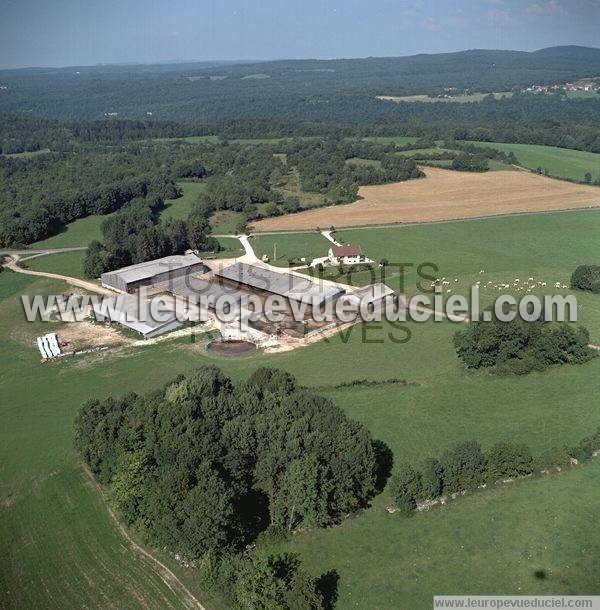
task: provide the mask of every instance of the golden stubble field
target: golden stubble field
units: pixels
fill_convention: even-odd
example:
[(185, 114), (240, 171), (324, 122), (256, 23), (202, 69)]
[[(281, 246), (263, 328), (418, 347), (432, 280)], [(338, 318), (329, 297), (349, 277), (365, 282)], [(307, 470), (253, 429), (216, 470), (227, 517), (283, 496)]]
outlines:
[(437, 168), (425, 168), (426, 178), (397, 183), (359, 187), (359, 201), (350, 204), (331, 206), (279, 217), (268, 218), (255, 223), (252, 227), (255, 232), (269, 231), (374, 225), (396, 223), (431, 222), (528, 212), (552, 211), (600, 206), (600, 188), (557, 180), (524, 171), (504, 171), (481, 173), (458, 172)]

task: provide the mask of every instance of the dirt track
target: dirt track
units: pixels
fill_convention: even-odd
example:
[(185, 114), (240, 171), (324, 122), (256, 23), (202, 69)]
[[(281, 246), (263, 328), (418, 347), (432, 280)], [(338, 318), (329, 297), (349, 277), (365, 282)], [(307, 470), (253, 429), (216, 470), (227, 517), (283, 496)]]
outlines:
[(91, 485), (98, 493), (102, 498), (109, 515), (121, 535), (138, 555), (147, 562), (155, 571), (166, 585), (177, 595), (184, 606), (192, 610), (207, 610), (193, 595), (172, 571), (168, 567), (152, 554), (147, 551), (133, 540), (125, 526), (120, 522), (110, 504), (104, 492), (87, 467), (83, 465), (83, 469)]
[[(59, 274), (25, 269), (19, 266), (20, 259), (24, 261), (28, 259), (21, 259), (18, 255), (14, 255), (10, 261), (3, 266), (5, 266), (15, 272), (24, 274), (63, 280), (72, 285), (93, 292), (109, 296), (114, 296), (114, 292), (104, 288), (94, 282)], [(43, 253), (38, 256), (46, 254), (47, 253)]]
[(351, 226), (441, 221), (529, 212), (539, 212), (594, 207), (600, 207), (600, 188), (561, 181), (522, 171), (499, 171), (479, 174), (446, 170), (438, 168), (425, 168), (426, 178), (391, 184), (360, 187), (359, 192), (361, 199), (351, 204), (322, 208), (284, 216), (265, 219), (254, 224), (251, 228), (254, 232)]

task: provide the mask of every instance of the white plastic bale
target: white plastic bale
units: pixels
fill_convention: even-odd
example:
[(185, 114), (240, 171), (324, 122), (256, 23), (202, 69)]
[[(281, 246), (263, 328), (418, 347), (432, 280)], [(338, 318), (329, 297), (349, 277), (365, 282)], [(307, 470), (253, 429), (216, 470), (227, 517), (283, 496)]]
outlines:
[(61, 352), (60, 348), (58, 344), (57, 337), (56, 333), (50, 333), (46, 335), (53, 357), (59, 356)]
[(43, 342), (41, 337), (37, 337), (37, 342), (39, 350), (43, 359), (48, 357), (45, 350)]

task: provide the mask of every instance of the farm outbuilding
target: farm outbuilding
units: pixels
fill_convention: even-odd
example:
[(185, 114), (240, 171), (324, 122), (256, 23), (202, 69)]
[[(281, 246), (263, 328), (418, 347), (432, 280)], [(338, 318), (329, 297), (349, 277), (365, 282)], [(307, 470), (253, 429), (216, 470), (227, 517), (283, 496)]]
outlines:
[(150, 287), (159, 287), (164, 284), (166, 288), (169, 281), (193, 273), (205, 273), (209, 270), (195, 254), (187, 254), (185, 255), (174, 255), (146, 262), (140, 263), (102, 274), (101, 279), (103, 286), (119, 292), (132, 293), (143, 286)]

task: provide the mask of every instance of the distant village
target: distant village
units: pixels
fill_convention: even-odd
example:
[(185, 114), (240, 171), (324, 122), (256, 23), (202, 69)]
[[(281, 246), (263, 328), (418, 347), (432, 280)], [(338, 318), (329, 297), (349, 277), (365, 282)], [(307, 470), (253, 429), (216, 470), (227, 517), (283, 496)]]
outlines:
[(427, 94), (403, 96), (377, 96), (378, 99), (393, 101), (426, 101), (426, 98), (454, 101), (480, 101), (484, 97), (490, 96), (498, 99), (511, 96), (517, 91), (522, 94), (531, 94), (574, 93), (578, 92), (587, 93), (600, 93), (600, 76), (581, 79), (573, 82), (545, 85), (534, 84), (520, 89), (516, 88), (510, 91), (506, 91), (493, 93), (483, 93), (479, 91), (468, 88), (460, 88), (452, 86), (443, 87), (443, 92), (439, 94)]
[(596, 92), (600, 91), (600, 79), (596, 78), (591, 79), (582, 79), (572, 83), (568, 83), (549, 85), (533, 85), (522, 90), (522, 93), (539, 93), (568, 92), (582, 91), (587, 92)]

